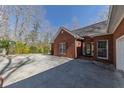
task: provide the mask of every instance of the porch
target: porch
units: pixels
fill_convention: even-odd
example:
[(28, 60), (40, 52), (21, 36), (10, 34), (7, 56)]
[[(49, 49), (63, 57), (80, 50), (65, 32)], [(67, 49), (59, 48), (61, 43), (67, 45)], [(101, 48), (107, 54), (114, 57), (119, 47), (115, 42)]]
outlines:
[(77, 46), (77, 58), (88, 60), (103, 62), (113, 64), (113, 59), (112, 61), (113, 57), (112, 59), (113, 55), (112, 57), (113, 52), (112, 45), (113, 45), (111, 35), (102, 35), (104, 36), (89, 37), (84, 37), (84, 40), (80, 41), (81, 43), (81, 45), (79, 46)]

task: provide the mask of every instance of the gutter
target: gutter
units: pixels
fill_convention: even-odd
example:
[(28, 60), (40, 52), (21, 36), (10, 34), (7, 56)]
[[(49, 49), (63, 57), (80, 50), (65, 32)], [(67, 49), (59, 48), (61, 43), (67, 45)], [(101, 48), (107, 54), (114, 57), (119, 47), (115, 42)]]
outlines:
[(107, 29), (107, 33), (109, 33), (109, 29), (111, 17), (112, 15), (113, 5), (111, 5), (109, 9), (108, 22), (106, 23), (108, 23), (107, 27), (106, 31)]

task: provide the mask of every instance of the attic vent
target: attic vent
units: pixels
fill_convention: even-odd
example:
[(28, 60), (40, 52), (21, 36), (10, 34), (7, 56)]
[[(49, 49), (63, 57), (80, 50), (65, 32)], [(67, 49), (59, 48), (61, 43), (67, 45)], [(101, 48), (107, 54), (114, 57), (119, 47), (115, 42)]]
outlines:
[(60, 32), (63, 34), (63, 31)]

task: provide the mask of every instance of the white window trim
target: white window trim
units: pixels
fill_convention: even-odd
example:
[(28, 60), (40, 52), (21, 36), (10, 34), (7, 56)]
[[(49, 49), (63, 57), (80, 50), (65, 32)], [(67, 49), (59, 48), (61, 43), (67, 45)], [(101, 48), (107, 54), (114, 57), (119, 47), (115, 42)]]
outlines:
[(91, 56), (94, 56), (94, 42), (91, 42)]
[[(86, 44), (86, 55), (91, 55), (91, 43), (88, 43)], [(89, 51), (87, 52), (87, 51)], [(89, 52), (89, 53), (88, 52)]]
[[(66, 53), (62, 52), (64, 53), (60, 52), (60, 46), (59, 48), (59, 54), (64, 55)], [(66, 47), (66, 43), (64, 42), (60, 43), (59, 42), (59, 47), (61, 44), (65, 44), (65, 48)], [(65, 50), (66, 52), (66, 49)]]
[[(108, 40), (98, 40), (97, 43), (97, 58), (102, 59), (108, 60)], [(101, 41), (107, 41), (107, 45), (106, 43), (107, 49), (107, 57), (99, 57), (98, 54), (98, 42)]]
[(85, 50), (85, 44), (87, 43), (83, 42), (82, 50), (82, 54), (85, 56), (86, 55)]

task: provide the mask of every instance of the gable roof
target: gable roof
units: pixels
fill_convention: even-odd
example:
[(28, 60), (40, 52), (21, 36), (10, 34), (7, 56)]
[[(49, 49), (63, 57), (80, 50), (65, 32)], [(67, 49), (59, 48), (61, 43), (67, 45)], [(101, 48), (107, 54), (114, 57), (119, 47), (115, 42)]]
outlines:
[(54, 36), (52, 40), (51, 41), (51, 42), (55, 42), (54, 41), (61, 31), (63, 30), (70, 34), (72, 36), (77, 39), (84, 39), (78, 35), (71, 32), (71, 31), (64, 27), (60, 27), (56, 34)]
[(101, 21), (103, 22), (99, 22), (85, 27), (77, 29), (71, 31), (67, 29), (64, 27), (60, 27), (59, 29), (53, 38), (51, 42), (55, 42), (54, 41), (61, 31), (62, 30), (66, 31), (68, 33), (72, 36), (77, 39), (83, 39), (81, 40), (85, 39), (82, 37), (88, 36), (93, 37), (94, 36), (103, 35), (107, 33), (106, 29), (107, 27), (107, 21)]

